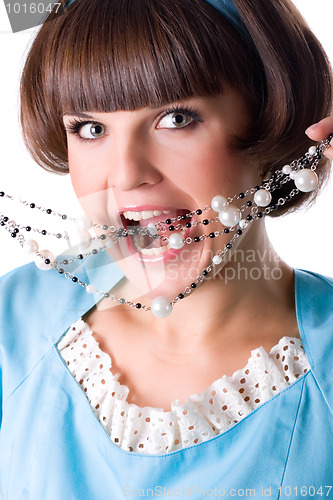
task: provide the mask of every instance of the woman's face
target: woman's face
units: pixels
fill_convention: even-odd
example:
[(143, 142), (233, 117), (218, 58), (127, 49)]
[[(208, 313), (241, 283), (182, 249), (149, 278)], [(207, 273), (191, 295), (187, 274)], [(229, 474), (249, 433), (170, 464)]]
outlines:
[[(158, 108), (145, 108), (133, 111), (97, 112), (65, 114), (63, 118), (68, 138), (69, 170), (74, 190), (86, 213), (93, 221), (102, 224), (119, 226), (146, 225), (151, 222), (156, 223), (209, 205), (213, 197), (220, 194), (226, 197), (236, 195), (260, 182), (258, 173), (229, 148), (230, 140), (245, 131), (249, 119), (246, 105), (239, 94), (229, 88), (222, 96), (198, 97), (167, 104)], [(132, 238), (124, 238), (109, 251), (128, 278), (139, 290), (137, 295), (164, 296), (173, 299), (196, 279), (219, 249), (223, 249), (232, 236), (224, 235), (188, 245), (179, 250), (167, 249), (149, 237), (129, 243)], [(221, 223), (193, 226), (194, 222), (217, 217), (217, 213), (211, 210), (184, 221), (179, 231), (191, 238), (222, 229)], [(192, 223), (191, 228), (185, 228), (186, 221)]]

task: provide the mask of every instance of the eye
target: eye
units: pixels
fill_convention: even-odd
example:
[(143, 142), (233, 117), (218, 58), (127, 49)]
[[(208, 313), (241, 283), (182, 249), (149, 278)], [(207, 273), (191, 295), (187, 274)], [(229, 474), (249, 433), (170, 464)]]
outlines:
[(98, 123), (93, 123), (89, 122), (91, 123), (87, 123), (80, 128), (79, 133), (80, 136), (85, 139), (95, 139), (100, 137), (104, 135), (105, 131), (105, 127), (102, 125)]
[(183, 107), (181, 108), (179, 107), (166, 110), (162, 115), (157, 124), (156, 128), (161, 129), (167, 128), (174, 129), (179, 128), (183, 128), (192, 124), (203, 121), (197, 111), (191, 108)]
[(99, 138), (104, 136), (106, 131), (104, 125), (97, 122), (87, 121), (82, 121), (75, 119), (77, 118), (72, 118), (65, 126), (66, 130), (71, 134), (75, 136), (82, 141), (93, 141)]

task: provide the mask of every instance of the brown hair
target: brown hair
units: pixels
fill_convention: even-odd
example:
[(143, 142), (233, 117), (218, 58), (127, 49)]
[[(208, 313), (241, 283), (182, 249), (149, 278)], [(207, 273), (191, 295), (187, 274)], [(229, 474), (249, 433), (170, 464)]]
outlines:
[[(204, 0), (78, 0), (61, 16), (44, 23), (30, 49), (21, 77), (21, 125), (26, 144), (34, 159), (45, 169), (60, 173), (68, 172), (66, 135), (62, 117), (65, 112), (132, 110), (148, 106), (160, 106), (165, 103), (196, 96), (221, 94), (225, 85), (230, 85), (240, 92), (248, 105), (251, 115), (251, 124), (246, 137), (238, 138), (233, 145), (264, 175), (301, 156), (312, 142), (303, 134), (307, 127), (327, 115), (331, 111), (332, 81), (330, 66), (324, 50), (290, 0), (233, 0), (254, 43), (249, 43), (219, 12)], [(284, 207), (279, 207), (273, 214), (279, 215), (314, 197), (316, 193), (300, 194)], [(329, 173), (328, 161), (322, 160), (317, 170), (321, 185)], [(286, 185), (279, 192), (279, 196), (285, 196), (291, 189)]]

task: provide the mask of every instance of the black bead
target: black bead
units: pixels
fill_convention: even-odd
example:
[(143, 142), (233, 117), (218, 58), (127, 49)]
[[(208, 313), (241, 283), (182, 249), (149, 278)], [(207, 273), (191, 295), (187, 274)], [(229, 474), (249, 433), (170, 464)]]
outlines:
[(175, 230), (174, 226), (170, 225), (172, 226), (169, 226), (169, 231), (174, 231)]
[(67, 259), (65, 259), (64, 261), (63, 259), (63, 264), (65, 265), (69, 265), (67, 264), (69, 263)]
[(25, 229), (25, 230), (29, 232), (30, 230), (31, 232), (31, 227), (30, 226), (26, 226)]
[(248, 201), (246, 204), (247, 207), (251, 207), (253, 204), (253, 202), (252, 201)]
[(187, 215), (183, 214), (182, 216), (181, 214), (181, 220), (186, 220), (187, 219)]
[(111, 297), (110, 296), (110, 295), (107, 291), (105, 294), (104, 292), (104, 297), (107, 298)]
[(46, 230), (42, 230), (41, 233), (42, 235), (46, 235), (47, 233), (47, 231)]
[(200, 209), (196, 210), (196, 214), (199, 215), (203, 214), (202, 213), (202, 211), (203, 210)]
[(142, 307), (141, 303), (136, 303), (136, 308), (139, 309)]
[(192, 283), (191, 285), (191, 289), (192, 287), (193, 289), (197, 287), (196, 283)]
[(62, 234), (61, 233), (57, 233), (56, 236), (56, 238), (61, 239), (62, 238)]
[(120, 298), (119, 302), (122, 304), (125, 304), (125, 299), (124, 298)]
[(98, 253), (97, 249), (93, 249), (92, 252), (92, 254), (96, 255)]
[(215, 233), (213, 232), (209, 234), (210, 239), (211, 238), (215, 238)]
[(5, 222), (1, 221), (0, 224), (1, 226), (5, 226)]
[(64, 269), (60, 268), (58, 270), (59, 275), (60, 274), (64, 274)]
[(83, 259), (83, 255), (81, 254), (79, 254), (78, 257), (79, 260), (82, 260)]
[(224, 233), (229, 234), (230, 233), (230, 229), (229, 228), (225, 228), (224, 231)]
[(13, 232), (12, 234), (11, 232), (11, 235), (14, 239), (17, 235), (17, 234)]
[(315, 156), (316, 159), (321, 160), (322, 158), (322, 154), (321, 153), (317, 153)]
[(226, 246), (227, 249), (231, 249), (232, 248), (232, 244), (230, 243), (229, 242)]
[(310, 163), (310, 161), (306, 158), (302, 160), (302, 164), (306, 166), (308, 166)]
[(207, 270), (203, 270), (202, 274), (203, 276), (207, 276), (208, 275), (208, 271)]
[(105, 240), (106, 239), (106, 235), (104, 234), (103, 233), (100, 237), (101, 240)]
[(194, 237), (193, 241), (194, 239), (194, 242), (200, 242), (200, 237)]
[(275, 203), (272, 207), (273, 210), (277, 210), (278, 209), (278, 205), (276, 204)]
[(258, 218), (262, 218), (263, 217), (263, 213), (262, 212), (258, 212), (257, 215)]
[(18, 233), (19, 231), (18, 227), (17, 229), (16, 227), (14, 230), (15, 233)]
[(74, 276), (73, 275), (72, 280), (73, 282), (77, 282), (78, 280), (78, 278)]
[(3, 221), (6, 222), (8, 222), (9, 219), (6, 215), (4, 218), (3, 216)]
[(249, 222), (250, 221), (253, 219), (252, 214), (251, 216), (250, 214), (246, 216), (246, 218)]
[(188, 228), (189, 228), (193, 225), (189, 222), (184, 225)]
[(184, 296), (181, 292), (178, 296), (179, 299), (183, 299), (184, 297)]
[(237, 232), (238, 235), (242, 235), (243, 231), (240, 229), (238, 229)]
[(168, 219), (164, 222), (168, 225), (170, 225), (172, 222), (172, 220), (170, 219)]
[(242, 199), (246, 196), (245, 195), (242, 191), (239, 195), (239, 198)]
[(208, 219), (204, 219), (202, 222), (203, 225), (208, 225), (209, 224), (209, 220)]
[(260, 190), (260, 186), (255, 186), (255, 190), (257, 191)]
[(51, 214), (52, 212), (52, 210), (51, 209), (47, 209), (46, 212), (47, 214)]
[(65, 214), (63, 214), (62, 217), (63, 220), (66, 220), (67, 219), (67, 215)]
[(5, 194), (2, 190), (0, 193), (0, 197), (3, 197)]
[(292, 197), (289, 195), (288, 194), (285, 198), (285, 201), (289, 202), (290, 200), (291, 202)]
[(103, 225), (102, 228), (104, 230), (108, 230), (109, 229), (108, 225)]
[(44, 261), (46, 265), (49, 265), (50, 263), (50, 259), (45, 259)]
[(30, 203), (30, 208), (35, 208), (35, 203)]

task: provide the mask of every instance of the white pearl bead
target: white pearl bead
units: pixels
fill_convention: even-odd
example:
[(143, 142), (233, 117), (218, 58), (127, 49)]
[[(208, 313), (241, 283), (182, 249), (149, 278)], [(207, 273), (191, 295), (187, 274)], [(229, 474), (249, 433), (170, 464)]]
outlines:
[(241, 218), (241, 214), (240, 210), (236, 207), (230, 205), (229, 207), (220, 212), (219, 213), (219, 218), (222, 224), (226, 226), (227, 227), (231, 227), (235, 225), (239, 222)]
[(245, 229), (248, 225), (248, 221), (247, 221), (244, 219), (242, 219), (241, 221), (240, 219), (239, 226), (241, 229)]
[(313, 190), (314, 190), (318, 183), (318, 178), (317, 174), (313, 171), (309, 169), (304, 169), (296, 173), (296, 175), (294, 181), (296, 186), (300, 191), (305, 192), (309, 192)]
[(293, 171), (291, 171), (289, 175), (290, 179), (293, 179), (294, 180), (296, 176), (297, 172)]
[(26, 240), (23, 245), (23, 250), (27, 253), (34, 253), (38, 252), (39, 247), (38, 243), (34, 240)]
[(153, 314), (157, 317), (161, 318), (166, 317), (172, 312), (172, 306), (169, 301), (165, 297), (161, 296), (154, 298), (151, 305), (151, 310)]
[(292, 169), (290, 165), (286, 165), (282, 168), (282, 172), (287, 175), (291, 173), (290, 172), (292, 171)]
[(315, 153), (316, 155), (317, 150), (316, 146), (311, 146), (308, 151), (308, 152), (312, 157)]
[(254, 195), (254, 202), (260, 207), (265, 207), (269, 205), (272, 199), (271, 193), (268, 191), (264, 189), (259, 189)]
[(222, 258), (220, 256), (216, 255), (213, 258), (213, 262), (215, 265), (219, 265), (222, 261)]
[(90, 294), (94, 293), (95, 289), (94, 285), (87, 285), (86, 288), (86, 292)]
[(82, 216), (77, 219), (77, 228), (80, 230), (88, 230), (91, 228), (92, 224), (91, 220), (87, 217), (86, 216)]
[(52, 263), (55, 259), (54, 255), (50, 251), (45, 249), (46, 250), (40, 250), (39, 253), (41, 255), (36, 255), (34, 259), (35, 264), (39, 269), (44, 270), (48, 270), (52, 269), (52, 268), (51, 264), (47, 264), (45, 263), (45, 259), (49, 259)]
[(181, 234), (177, 233), (173, 233), (173, 234), (169, 236), (169, 238), (168, 243), (171, 248), (175, 249), (179, 249), (183, 247), (185, 243), (185, 239), (184, 238)]
[(214, 197), (211, 202), (211, 207), (213, 210), (217, 212), (221, 212), (227, 205), (227, 199), (221, 195), (218, 195)]

